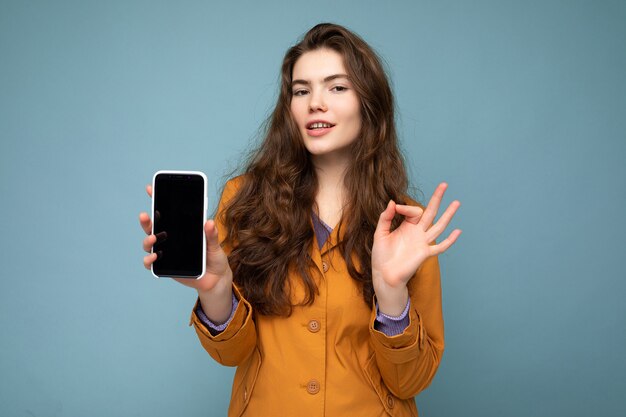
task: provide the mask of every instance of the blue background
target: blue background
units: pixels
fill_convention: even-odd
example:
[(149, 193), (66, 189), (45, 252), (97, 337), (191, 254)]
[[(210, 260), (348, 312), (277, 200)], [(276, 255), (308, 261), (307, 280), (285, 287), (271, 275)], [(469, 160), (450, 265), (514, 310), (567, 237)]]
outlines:
[(138, 212), (150, 209), (144, 187), (157, 169), (195, 169), (208, 173), (211, 210), (226, 175), (238, 165), (274, 103), (281, 58), (288, 47), (317, 22), (331, 21), (346, 25), (364, 37), (386, 59), (397, 99), (399, 128), (413, 183), (427, 198), (440, 180), (450, 182), (446, 203), (458, 198), (463, 204), (453, 223), (464, 232), (457, 244), (441, 258), (447, 347), (441, 367), (431, 387), (416, 399), (421, 416), (622, 416), (626, 407), (626, 318), (624, 256), (626, 185), (626, 6), (624, 1), (381, 1), (331, 2), (0, 1), (0, 416), (218, 416), (226, 414), (234, 369), (217, 366), (202, 349), (188, 320), (195, 292), (169, 280), (156, 280), (143, 267)]

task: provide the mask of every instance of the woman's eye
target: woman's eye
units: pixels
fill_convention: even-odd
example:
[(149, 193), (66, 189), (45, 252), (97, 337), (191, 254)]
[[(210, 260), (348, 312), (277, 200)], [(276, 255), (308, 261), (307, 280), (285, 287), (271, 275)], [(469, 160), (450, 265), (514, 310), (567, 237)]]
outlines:
[(331, 90), (333, 91), (340, 92), (348, 90), (348, 88), (344, 86), (334, 86)]
[(301, 90), (297, 90), (293, 91), (293, 95), (296, 96), (302, 96), (308, 93), (307, 90), (299, 89)]

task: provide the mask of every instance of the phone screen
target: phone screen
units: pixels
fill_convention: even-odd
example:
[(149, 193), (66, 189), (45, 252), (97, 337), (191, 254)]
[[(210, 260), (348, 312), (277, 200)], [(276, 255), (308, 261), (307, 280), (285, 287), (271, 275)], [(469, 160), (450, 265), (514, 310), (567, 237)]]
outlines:
[(155, 176), (153, 195), (154, 201), (153, 224), (153, 231), (158, 239), (152, 250), (160, 255), (153, 265), (153, 273), (158, 276), (169, 277), (198, 277), (203, 273), (204, 231), (203, 227), (204, 215), (205, 182), (203, 177), (199, 175), (180, 173), (159, 173)]

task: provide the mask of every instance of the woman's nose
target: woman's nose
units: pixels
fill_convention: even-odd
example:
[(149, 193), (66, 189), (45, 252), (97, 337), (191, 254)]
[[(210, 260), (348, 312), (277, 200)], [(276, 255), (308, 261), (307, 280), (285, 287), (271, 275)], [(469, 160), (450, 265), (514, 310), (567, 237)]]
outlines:
[(318, 92), (316, 93), (312, 92), (310, 96), (309, 109), (311, 113), (318, 111), (322, 111), (323, 112), (327, 111), (327, 107), (326, 105), (322, 94)]

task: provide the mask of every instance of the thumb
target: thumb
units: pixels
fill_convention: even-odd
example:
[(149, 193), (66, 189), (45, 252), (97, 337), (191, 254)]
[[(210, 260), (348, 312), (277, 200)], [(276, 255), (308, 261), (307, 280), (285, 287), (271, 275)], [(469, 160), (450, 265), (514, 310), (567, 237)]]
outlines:
[(213, 252), (221, 250), (221, 247), (219, 243), (218, 235), (218, 231), (214, 220), (207, 220), (204, 227), (206, 237), (207, 245), (207, 252)]
[(391, 227), (391, 223), (395, 215), (396, 205), (394, 201), (390, 200), (387, 206), (384, 211), (380, 215), (379, 220), (375, 232), (375, 236), (385, 236), (389, 234)]

